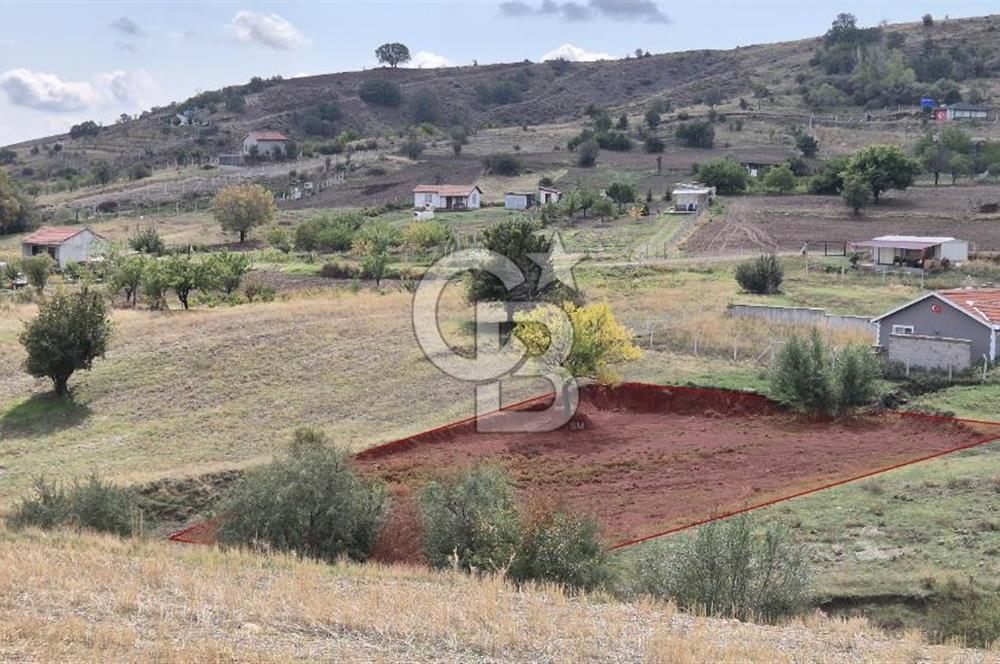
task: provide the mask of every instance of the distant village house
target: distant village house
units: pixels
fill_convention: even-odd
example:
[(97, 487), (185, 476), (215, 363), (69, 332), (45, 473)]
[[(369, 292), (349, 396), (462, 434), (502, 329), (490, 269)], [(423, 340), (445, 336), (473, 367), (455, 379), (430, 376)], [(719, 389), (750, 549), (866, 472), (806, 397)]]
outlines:
[(464, 210), (479, 209), (481, 205), (482, 192), (477, 185), (419, 185), (413, 189), (415, 209), (450, 210)]
[(681, 184), (671, 192), (671, 199), (674, 205), (674, 210), (679, 211), (694, 212), (707, 207), (716, 195), (716, 191), (714, 187), (707, 187), (699, 185), (691, 185)]
[(871, 254), (872, 263), (876, 266), (908, 267), (926, 269), (931, 262), (947, 260), (952, 263), (957, 264), (968, 260), (969, 249), (968, 242), (951, 237), (885, 235), (866, 241), (852, 243), (852, 248), (856, 251), (860, 250)]
[(989, 120), (989, 109), (971, 104), (959, 102), (954, 104), (941, 106), (934, 111), (934, 117), (937, 122), (964, 120)]
[(558, 203), (561, 197), (561, 192), (553, 188), (540, 186), (537, 192), (519, 191), (505, 192), (504, 203), (506, 209), (515, 210), (521, 210), (540, 205), (553, 204)]
[(87, 228), (77, 227), (48, 227), (43, 228), (28, 236), (22, 242), (22, 257), (30, 257), (43, 254), (49, 255), (57, 264), (60, 269), (65, 269), (69, 262), (83, 263), (90, 260), (102, 254), (107, 242)]
[(288, 138), (279, 132), (269, 131), (254, 131), (249, 133), (242, 139), (242, 151), (243, 155), (248, 156), (255, 153), (260, 157), (264, 158), (269, 157), (273, 158), (283, 156), (286, 150)]

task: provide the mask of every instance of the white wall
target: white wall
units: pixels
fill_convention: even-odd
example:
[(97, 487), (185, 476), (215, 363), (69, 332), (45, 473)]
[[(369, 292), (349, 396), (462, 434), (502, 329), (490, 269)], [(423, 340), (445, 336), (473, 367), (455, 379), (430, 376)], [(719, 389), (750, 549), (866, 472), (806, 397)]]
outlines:
[(940, 258), (949, 260), (953, 262), (964, 262), (968, 260), (968, 242), (957, 240), (956, 241), (946, 242), (940, 245)]
[(505, 194), (504, 201), (505, 209), (522, 210), (527, 208), (527, 196), (516, 194)]

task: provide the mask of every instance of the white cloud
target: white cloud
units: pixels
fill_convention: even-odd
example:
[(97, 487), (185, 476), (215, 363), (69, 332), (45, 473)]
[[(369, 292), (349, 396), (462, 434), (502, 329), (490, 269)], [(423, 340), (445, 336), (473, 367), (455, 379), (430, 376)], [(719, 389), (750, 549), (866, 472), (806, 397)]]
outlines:
[(609, 60), (618, 59), (617, 56), (602, 52), (589, 52), (582, 48), (567, 43), (541, 56), (541, 61), (545, 61), (561, 59), (577, 62), (588, 62), (602, 60)]
[(57, 112), (68, 112), (126, 106), (141, 106), (159, 94), (159, 86), (151, 76), (143, 71), (129, 72), (121, 70), (97, 74), (89, 81), (66, 81), (53, 74), (20, 68), (8, 71), (0, 76), (0, 89), (4, 89), (11, 104), (36, 109)]
[(453, 66), (454, 63), (448, 60), (445, 56), (426, 51), (419, 51), (413, 55), (410, 61), (407, 65), (412, 68), (425, 68), (427, 69)]
[(272, 13), (267, 15), (246, 11), (240, 11), (235, 16), (229, 26), (230, 33), (236, 41), (247, 44), (260, 44), (274, 49), (287, 50), (307, 45), (311, 42), (292, 24), (281, 16)]

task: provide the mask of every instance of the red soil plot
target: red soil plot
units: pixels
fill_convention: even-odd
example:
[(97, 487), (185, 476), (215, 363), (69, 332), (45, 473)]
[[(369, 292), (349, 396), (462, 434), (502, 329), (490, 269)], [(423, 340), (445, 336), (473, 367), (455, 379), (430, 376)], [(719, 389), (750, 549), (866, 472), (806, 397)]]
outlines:
[[(832, 422), (815, 422), (782, 412), (761, 396), (733, 392), (627, 384), (613, 390), (596, 387), (583, 388), (577, 417), (566, 427), (550, 433), (501, 434), (476, 432), (474, 421), (466, 421), (362, 452), (356, 457), (361, 470), (385, 479), (396, 498), (396, 513), (386, 529), (380, 557), (391, 560), (416, 556), (419, 534), (414, 523), (413, 492), (427, 481), (484, 462), (508, 469), (524, 501), (559, 505), (594, 515), (610, 542), (628, 541), (696, 523), (716, 515), (763, 504), (915, 460), (1000, 438), (1000, 424), (968, 423), (952, 419), (897, 413)], [(544, 407), (552, 397), (541, 397), (519, 408)]]

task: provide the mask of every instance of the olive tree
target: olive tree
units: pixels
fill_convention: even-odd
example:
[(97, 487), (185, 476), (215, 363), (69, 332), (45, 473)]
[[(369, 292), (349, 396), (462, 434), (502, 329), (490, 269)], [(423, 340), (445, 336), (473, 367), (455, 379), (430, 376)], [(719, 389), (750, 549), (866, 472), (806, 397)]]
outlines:
[(410, 53), (408, 47), (401, 43), (385, 43), (377, 48), (375, 52), (380, 63), (386, 64), (395, 69), (399, 64), (410, 61)]
[(93, 361), (106, 353), (112, 332), (112, 324), (107, 314), (105, 303), (99, 294), (85, 289), (75, 294), (58, 293), (42, 302), (37, 317), (27, 322), (19, 340), (27, 352), (25, 368), (30, 375), (41, 378), (46, 377), (52, 380), (56, 394), (62, 396), (68, 394), (68, 380), (76, 370), (91, 368)]

